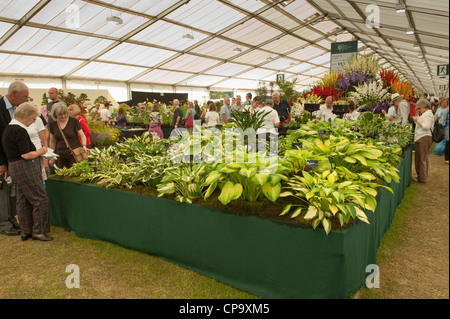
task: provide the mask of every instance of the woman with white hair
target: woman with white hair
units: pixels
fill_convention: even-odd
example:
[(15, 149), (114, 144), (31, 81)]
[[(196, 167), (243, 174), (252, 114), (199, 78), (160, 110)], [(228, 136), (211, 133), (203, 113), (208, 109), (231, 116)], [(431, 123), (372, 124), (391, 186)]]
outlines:
[[(41, 117), (38, 116), (35, 122), (30, 125), (27, 129), (31, 140), (35, 146), (36, 149), (39, 149), (43, 147), (48, 147), (48, 132)], [(42, 171), (42, 175), (44, 182), (47, 178), (47, 174), (46, 170), (48, 169), (48, 161), (42, 157), (40, 159)], [(37, 109), (32, 102), (25, 102), (29, 104)]]
[(30, 238), (42, 241), (51, 241), (53, 239), (45, 234), (50, 233), (50, 215), (48, 205), (48, 197), (44, 187), (42, 176), (40, 157), (47, 153), (47, 147), (43, 147), (37, 150), (30, 138), (27, 129), (30, 125), (34, 123), (39, 115), (37, 108), (32, 103), (22, 103), (15, 111), (15, 117), (5, 129), (2, 138), (3, 146), (9, 163), (8, 170), (16, 186), (16, 209), (22, 231), (21, 238), (24, 241)]
[(413, 119), (416, 125), (414, 141), (415, 141), (415, 166), (417, 177), (413, 176), (414, 180), (420, 183), (426, 183), (428, 176), (429, 162), (428, 155), (433, 142), (432, 137), (432, 131), (434, 128), (434, 115), (431, 109), (430, 103), (426, 99), (421, 99), (416, 104), (416, 111), (419, 116), (414, 116)]

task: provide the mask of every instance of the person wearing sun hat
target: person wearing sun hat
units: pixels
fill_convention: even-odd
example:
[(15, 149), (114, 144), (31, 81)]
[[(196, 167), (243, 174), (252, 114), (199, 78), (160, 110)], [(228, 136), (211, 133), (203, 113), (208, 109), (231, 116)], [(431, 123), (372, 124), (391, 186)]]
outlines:
[(408, 121), (409, 115), (411, 111), (409, 103), (405, 100), (404, 101), (403, 96), (398, 93), (394, 93), (391, 97), (391, 103), (397, 110), (397, 118), (396, 123), (400, 123), (404, 128), (407, 124), (408, 126)]

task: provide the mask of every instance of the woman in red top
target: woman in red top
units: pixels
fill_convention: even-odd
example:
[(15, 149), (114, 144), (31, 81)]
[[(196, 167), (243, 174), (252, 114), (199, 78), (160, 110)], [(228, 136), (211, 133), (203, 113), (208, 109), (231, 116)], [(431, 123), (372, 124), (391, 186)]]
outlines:
[[(86, 118), (84, 118), (81, 114), (81, 110), (79, 106), (75, 104), (73, 104), (68, 107), (68, 112), (71, 117), (77, 118), (81, 125), (84, 135), (85, 133), (86, 139), (86, 144), (87, 148), (90, 148), (91, 143), (90, 139), (91, 133), (89, 126), (88, 126)], [(81, 143), (81, 138), (80, 141)]]

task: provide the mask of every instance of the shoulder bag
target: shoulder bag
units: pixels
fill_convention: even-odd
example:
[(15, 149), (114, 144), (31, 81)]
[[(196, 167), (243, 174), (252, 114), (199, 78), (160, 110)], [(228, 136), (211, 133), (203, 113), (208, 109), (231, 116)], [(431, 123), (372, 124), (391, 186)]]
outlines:
[(88, 159), (88, 156), (84, 150), (83, 147), (79, 147), (72, 150), (63, 132), (63, 131), (59, 125), (59, 123), (57, 123), (58, 125), (58, 127), (63, 137), (66, 144), (66, 145), (70, 151), (76, 162), (79, 163), (84, 161)]

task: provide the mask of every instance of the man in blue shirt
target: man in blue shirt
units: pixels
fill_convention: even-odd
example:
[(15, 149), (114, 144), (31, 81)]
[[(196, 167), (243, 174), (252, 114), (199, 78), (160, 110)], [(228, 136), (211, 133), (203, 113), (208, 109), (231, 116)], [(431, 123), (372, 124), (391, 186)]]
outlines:
[(224, 100), (224, 104), (221, 108), (220, 113), (220, 118), (225, 125), (229, 123), (228, 122), (231, 116), (230, 99), (231, 98), (227, 97)]
[(281, 100), (280, 92), (276, 91), (272, 94), (273, 102), (274, 102), (273, 109), (277, 111), (280, 119), (280, 124), (289, 123), (292, 119), (292, 113), (291, 108), (289, 104), (286, 100)]

